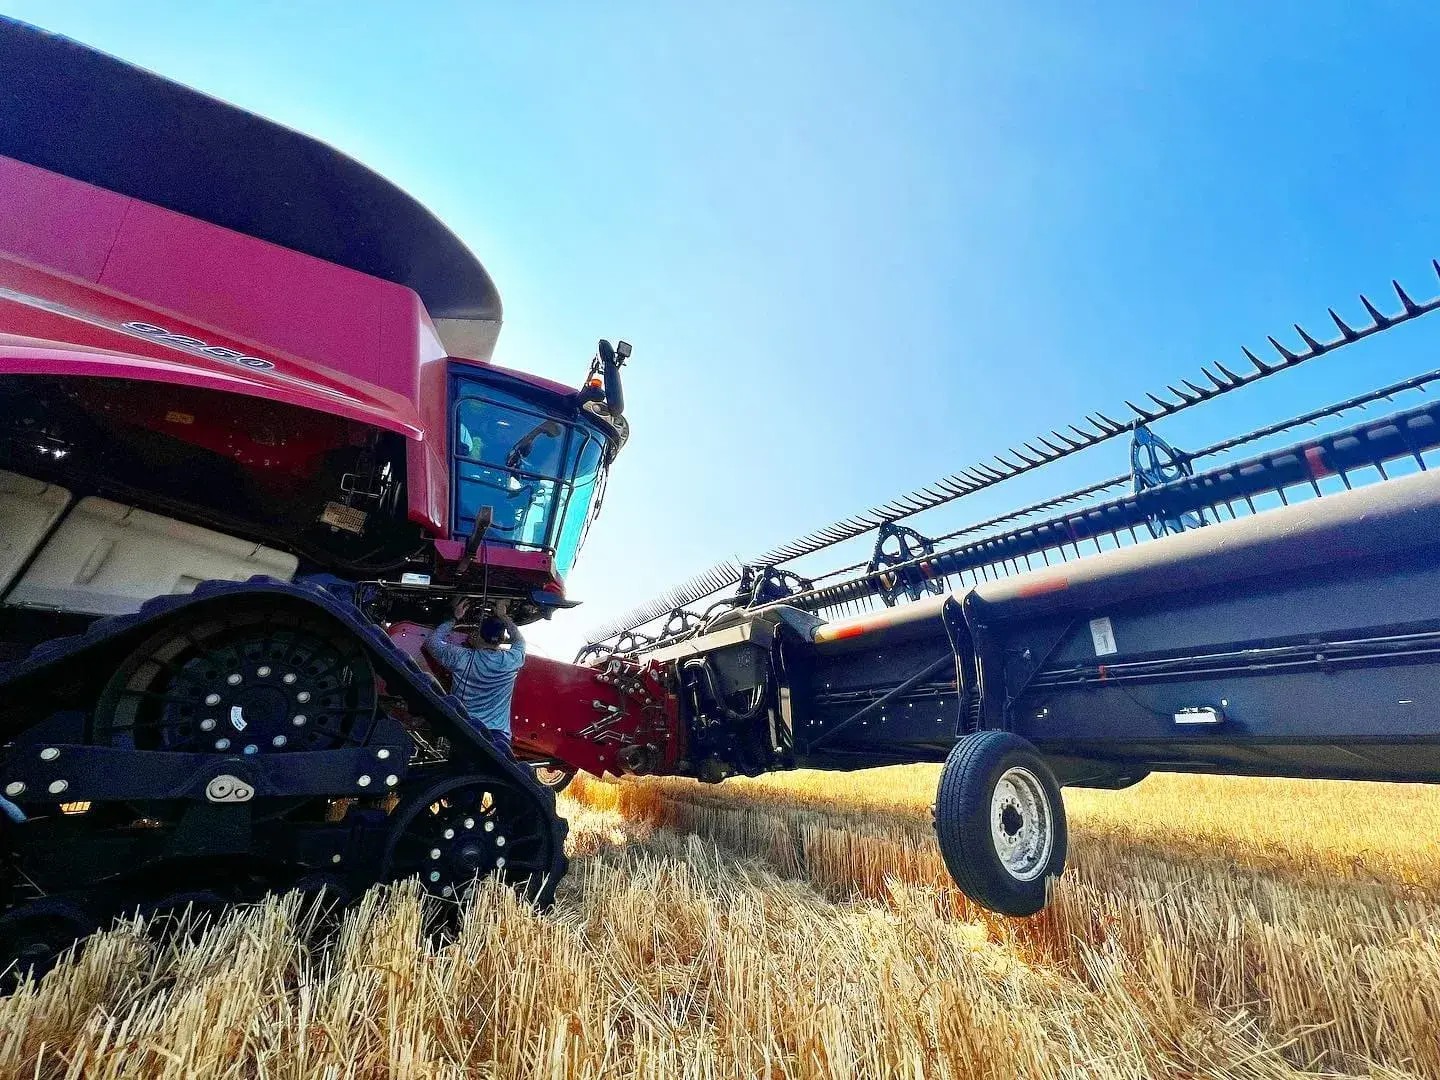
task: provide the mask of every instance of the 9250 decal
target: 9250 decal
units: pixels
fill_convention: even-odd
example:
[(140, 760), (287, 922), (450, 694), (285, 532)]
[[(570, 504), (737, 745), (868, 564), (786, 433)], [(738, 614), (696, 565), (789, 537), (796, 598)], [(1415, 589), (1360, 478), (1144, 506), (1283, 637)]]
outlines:
[(121, 325), (124, 329), (141, 334), (166, 344), (231, 363), (253, 369), (273, 369), (275, 364), (262, 358), (247, 355), (225, 347), (208, 344), (198, 339), (185, 335), (173, 333), (162, 327), (142, 322), (127, 322)]

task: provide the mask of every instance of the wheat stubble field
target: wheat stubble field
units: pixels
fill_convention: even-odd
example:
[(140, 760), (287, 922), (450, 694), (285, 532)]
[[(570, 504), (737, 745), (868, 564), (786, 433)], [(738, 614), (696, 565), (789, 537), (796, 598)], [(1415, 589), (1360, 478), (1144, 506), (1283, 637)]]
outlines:
[(925, 1077), (1440, 1076), (1440, 790), (1398, 786), (1155, 776), (1125, 793), (1068, 791), (1072, 860), (1050, 908), (1035, 920), (1010, 920), (974, 910), (949, 885), (928, 829), (936, 768), (916, 766), (842, 776), (804, 773), (706, 788), (687, 782), (579, 783), (561, 806), (571, 821), (574, 864), (552, 912), (535, 913), (493, 887), (474, 898), (455, 941), (427, 941), (422, 901), (408, 888), (373, 893), (329, 936), (311, 932), (291, 900), (233, 914), (195, 940), (157, 944), (133, 925), (95, 939), (78, 959), (0, 1003), (0, 1076), (453, 1077)]

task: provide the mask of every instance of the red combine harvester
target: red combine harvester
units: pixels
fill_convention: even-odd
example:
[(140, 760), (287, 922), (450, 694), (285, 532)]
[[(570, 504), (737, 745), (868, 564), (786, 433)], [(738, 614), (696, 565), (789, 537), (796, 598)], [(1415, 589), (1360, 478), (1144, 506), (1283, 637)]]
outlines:
[[(242, 900), (293, 887), (350, 895), (374, 882), (415, 876), (440, 895), (494, 873), (544, 902), (565, 870), (563, 825), (532, 769), (700, 777), (943, 760), (934, 816), (939, 848), (958, 884), (980, 904), (1016, 916), (1040, 910), (1067, 857), (1062, 786), (1123, 788), (1158, 770), (1437, 783), (1440, 762), (1440, 405), (1431, 397), (1386, 416), (1332, 423), (1440, 383), (1434, 369), (1185, 453), (1167, 444), (1152, 425), (1440, 310), (1404, 292), (1321, 335), (1210, 367), (1110, 414), (1101, 412), (737, 564), (720, 564), (596, 632), (574, 665), (532, 657), (514, 695), (515, 762), (474, 731), (424, 663), (422, 639), (464, 597), (530, 623), (569, 605), (563, 585), (627, 431), (619, 376), (629, 348), (601, 343), (585, 384), (576, 390), (490, 364), (501, 308), (491, 279), (459, 242), (413, 200), (332, 148), (62, 39), (0, 19), (0, 960), (43, 957), (120, 912)], [(1130, 471), (928, 537), (916, 516), (1090, 448), (1129, 438)], [(802, 560), (869, 534), (870, 559), (819, 574)]]
[[(491, 364), (501, 300), (483, 266), (423, 206), (349, 158), (314, 140), (52, 34), (0, 18), (0, 889), (0, 959), (43, 956), (122, 911), (237, 900), (295, 886), (345, 895), (379, 880), (416, 875), (443, 895), (477, 874), (498, 873), (544, 901), (566, 868), (553, 794), (470, 726), (424, 664), (419, 643), (463, 596), (529, 624), (568, 606), (563, 581), (599, 508), (608, 471), (626, 439), (620, 373), (630, 347), (603, 342), (579, 389)], [(666, 740), (663, 690), (635, 664), (603, 673), (533, 657), (516, 691), (515, 752), (538, 766), (621, 772), (664, 764)]]

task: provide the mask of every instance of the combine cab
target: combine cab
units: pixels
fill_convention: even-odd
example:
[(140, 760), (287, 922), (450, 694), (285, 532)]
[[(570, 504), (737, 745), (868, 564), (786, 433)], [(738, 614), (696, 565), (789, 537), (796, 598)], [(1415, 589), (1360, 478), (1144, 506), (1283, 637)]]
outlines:
[[(354, 161), (316, 141), (68, 41), (0, 18), (0, 468), (0, 959), (40, 959), (119, 912), (241, 900), (282, 888), (324, 889), (342, 898), (376, 881), (414, 875), (445, 896), (478, 875), (499, 874), (543, 902), (564, 872), (563, 829), (548, 789), (468, 723), (425, 664), (419, 643), (462, 597), (528, 624), (571, 606), (563, 584), (600, 505), (606, 476), (627, 436), (619, 375), (630, 348), (601, 342), (584, 383), (572, 388), (491, 363), (501, 312), (499, 295), (481, 264), (422, 206)], [(518, 693), (517, 752), (539, 765), (619, 770), (661, 758), (657, 747), (619, 756), (645, 722), (603, 705), (644, 682), (638, 664), (613, 676), (536, 660)], [(561, 728), (566, 710), (584, 710), (583, 721)]]

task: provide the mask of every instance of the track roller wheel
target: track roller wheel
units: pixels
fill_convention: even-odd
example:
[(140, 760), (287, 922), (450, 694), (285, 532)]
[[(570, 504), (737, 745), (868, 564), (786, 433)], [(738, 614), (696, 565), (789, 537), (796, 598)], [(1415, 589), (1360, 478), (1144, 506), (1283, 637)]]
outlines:
[(533, 773), (538, 783), (558, 794), (567, 788), (577, 774), (577, 769), (571, 767), (538, 765), (533, 767)]
[(27, 973), (39, 977), (49, 970), (66, 950), (79, 939), (86, 937), (96, 929), (95, 919), (79, 905), (64, 900), (47, 898), (26, 903), (0, 916), (0, 988), (9, 989)]
[(1049, 883), (1063, 871), (1068, 841), (1065, 811), (1058, 784), (1046, 760), (1030, 742), (1009, 732), (983, 731), (963, 737), (951, 750), (942, 772), (933, 816), (937, 838), (946, 866), (959, 888), (976, 903), (1005, 915), (1026, 916), (1037, 913), (1046, 903)]
[(496, 874), (536, 902), (546, 903), (565, 867), (564, 853), (556, 849), (548, 796), (543, 802), (540, 791), (528, 791), (509, 778), (472, 775), (451, 777), (413, 794), (395, 813), (385, 856), (383, 879), (396, 880), (417, 876), (428, 892), (454, 898), (472, 880)]

